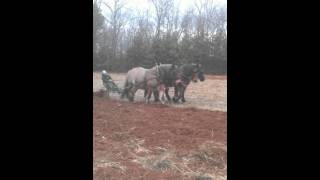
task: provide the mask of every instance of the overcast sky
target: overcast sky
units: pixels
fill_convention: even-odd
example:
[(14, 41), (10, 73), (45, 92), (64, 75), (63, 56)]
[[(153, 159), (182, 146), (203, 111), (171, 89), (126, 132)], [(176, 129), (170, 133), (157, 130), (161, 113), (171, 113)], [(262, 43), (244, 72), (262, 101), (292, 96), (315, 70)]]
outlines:
[[(153, 6), (151, 0), (126, 0), (127, 4), (126, 3), (126, 7), (131, 9), (143, 11), (148, 10), (153, 10), (154, 7)], [(179, 3), (179, 8), (181, 13), (183, 12), (191, 6), (194, 6), (195, 2), (199, 2), (202, 0), (177, 0), (175, 1), (178, 5)], [(227, 0), (212, 0), (214, 4), (221, 5), (227, 5)], [(102, 13), (104, 15), (106, 15), (107, 11), (106, 11), (107, 9), (105, 5), (101, 5)], [(103, 2), (110, 3), (111, 1), (111, 5), (113, 0), (103, 0)]]

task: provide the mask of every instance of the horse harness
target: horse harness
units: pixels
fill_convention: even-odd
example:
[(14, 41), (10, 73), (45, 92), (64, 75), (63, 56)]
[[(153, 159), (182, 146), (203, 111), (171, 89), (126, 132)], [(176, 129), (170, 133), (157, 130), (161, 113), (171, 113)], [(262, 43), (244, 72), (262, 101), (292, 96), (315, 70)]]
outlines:
[(134, 85), (135, 86), (140, 86), (140, 85), (148, 82), (148, 81), (156, 79), (157, 81), (161, 83), (160, 80), (161, 82), (161, 74), (159, 68), (158, 64), (157, 66), (156, 64), (156, 72), (155, 77), (150, 78), (146, 79), (143, 81), (139, 83)]
[[(195, 73), (194, 71), (193, 73), (190, 77), (185, 75), (181, 72), (178, 74), (178, 80), (176, 82), (177, 84), (181, 84), (184, 88), (187, 87), (194, 76), (196, 74), (200, 71), (198, 69)], [(180, 76), (182, 77), (179, 77)]]

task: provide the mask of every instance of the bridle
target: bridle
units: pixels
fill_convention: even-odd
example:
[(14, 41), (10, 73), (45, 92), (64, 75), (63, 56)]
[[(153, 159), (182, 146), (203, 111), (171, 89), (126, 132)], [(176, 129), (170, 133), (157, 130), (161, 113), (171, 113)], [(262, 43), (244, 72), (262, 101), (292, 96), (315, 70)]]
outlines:
[(198, 67), (195, 72), (194, 70), (192, 73), (192, 74), (188, 76), (183, 74), (183, 72), (180, 73), (180, 75), (183, 79), (184, 77), (184, 81), (185, 79), (188, 83), (186, 84), (190, 84), (189, 83), (193, 78), (194, 76), (198, 76), (197, 75), (200, 71)]
[(159, 66), (157, 63), (155, 68), (156, 70), (156, 78), (158, 81), (161, 80), (161, 75), (160, 71)]

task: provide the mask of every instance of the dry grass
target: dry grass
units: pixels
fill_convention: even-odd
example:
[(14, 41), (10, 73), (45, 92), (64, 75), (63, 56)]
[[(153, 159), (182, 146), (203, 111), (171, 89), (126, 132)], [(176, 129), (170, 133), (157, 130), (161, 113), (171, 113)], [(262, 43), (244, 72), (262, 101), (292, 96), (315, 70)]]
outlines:
[(189, 163), (194, 163), (201, 167), (197, 168), (202, 171), (193, 173), (192, 177), (193, 176), (197, 178), (195, 179), (226, 179), (227, 175), (227, 149), (225, 144), (210, 141), (203, 143), (199, 148), (191, 153), (188, 157), (189, 159), (188, 158)]
[[(143, 166), (143, 167), (151, 170), (164, 172), (167, 171), (177, 173), (179, 173), (185, 177), (198, 180), (226, 180), (226, 161), (220, 161), (221, 159), (224, 160), (224, 158), (218, 156), (217, 152), (221, 151), (226, 153), (225, 145), (217, 143), (210, 142), (202, 145), (195, 151), (187, 157), (181, 158), (177, 158), (177, 157), (173, 150), (171, 150), (164, 148), (160, 148), (162, 153), (155, 155), (150, 155), (152, 151), (148, 150), (149, 154), (143, 156), (139, 156), (133, 153), (134, 158), (133, 162), (137, 163)], [(194, 170), (192, 170), (189, 166), (201, 162), (205, 162), (204, 167), (200, 167)], [(213, 168), (206, 168), (211, 167)]]
[(141, 152), (145, 153), (149, 153), (150, 151), (142, 146), (142, 145), (144, 142), (144, 140), (142, 139), (130, 139), (128, 143), (125, 145), (127, 146), (129, 150), (133, 151), (135, 153), (141, 153)]
[(227, 155), (227, 151), (226, 146), (220, 143), (212, 142), (206, 142), (199, 147), (199, 150), (195, 151), (192, 156), (193, 159), (207, 164), (213, 167), (216, 167), (220, 169), (224, 169), (227, 163), (227, 158), (226, 160)]
[(108, 168), (110, 167), (114, 169), (120, 170), (121, 173), (124, 173), (126, 171), (126, 167), (119, 162), (117, 160), (121, 154), (122, 153), (116, 154), (111, 154), (108, 152), (103, 152), (103, 156), (100, 156), (100, 158), (94, 160), (93, 169), (94, 167), (94, 173), (97, 169), (102, 168)]
[(101, 168), (110, 167), (121, 170), (123, 172), (125, 172), (126, 168), (126, 167), (122, 165), (118, 162), (116, 162), (108, 160), (102, 160), (98, 162), (97, 161), (96, 168)]
[(206, 180), (226, 180), (226, 172), (227, 168), (226, 163), (226, 145), (212, 141), (206, 142), (199, 146), (199, 148), (192, 151), (186, 156), (178, 157), (177, 156), (173, 147), (144, 147), (144, 140), (128, 136), (129, 131), (127, 132), (115, 133), (115, 136), (128, 142), (116, 148), (121, 150), (120, 154), (111, 154), (107, 152), (103, 155), (103, 159), (96, 160), (94, 164), (94, 173), (99, 168), (111, 168), (119, 170), (122, 174), (126, 172), (126, 167), (119, 162), (122, 151), (126, 151), (129, 152), (129, 157), (125, 157), (133, 160), (132, 162), (136, 163), (146, 169), (153, 171), (158, 171), (163, 173), (168, 172), (181, 174), (185, 179)]
[(166, 151), (158, 155), (153, 155), (139, 156), (135, 156), (135, 160), (132, 161), (135, 162), (141, 165), (145, 168), (152, 170), (161, 171), (161, 172), (168, 171), (178, 172), (182, 172), (182, 171), (178, 166), (178, 165), (174, 160), (174, 153), (169, 151)]
[(213, 176), (209, 174), (194, 174), (193, 177), (195, 177), (195, 180), (214, 180), (214, 176)]
[(134, 127), (132, 128), (128, 131), (120, 132), (116, 132), (111, 135), (111, 138), (118, 141), (122, 141), (130, 139), (132, 139), (131, 135), (129, 134), (136, 128)]

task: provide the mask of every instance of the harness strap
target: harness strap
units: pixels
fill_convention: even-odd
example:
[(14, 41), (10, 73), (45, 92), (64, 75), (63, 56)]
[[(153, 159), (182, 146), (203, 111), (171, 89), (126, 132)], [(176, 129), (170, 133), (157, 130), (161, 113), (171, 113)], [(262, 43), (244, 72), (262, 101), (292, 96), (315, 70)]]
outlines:
[(188, 86), (186, 85), (190, 84), (180, 79), (179, 78), (176, 82), (176, 84), (179, 84), (177, 85), (181, 84), (184, 88)]

